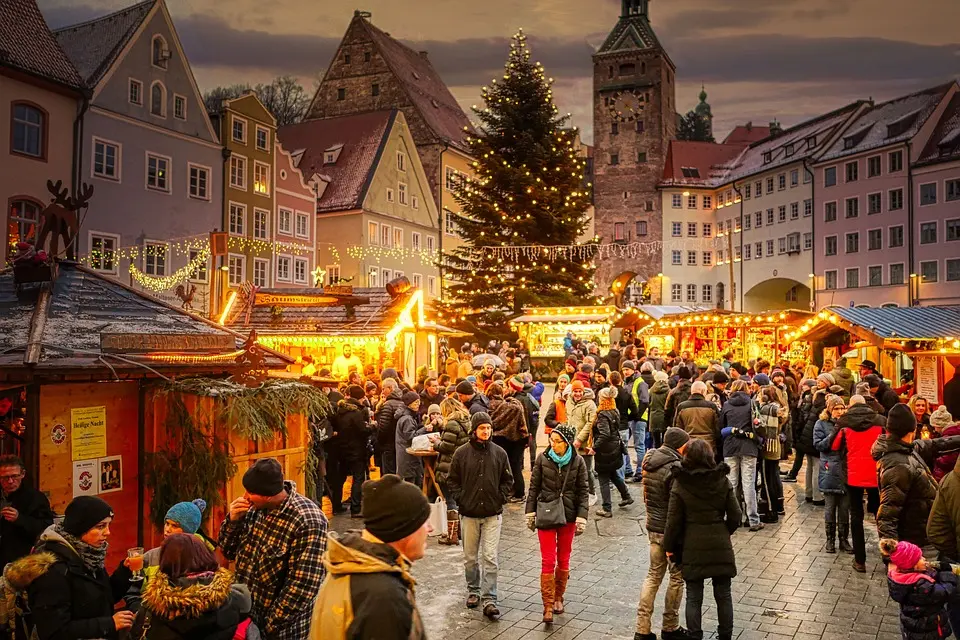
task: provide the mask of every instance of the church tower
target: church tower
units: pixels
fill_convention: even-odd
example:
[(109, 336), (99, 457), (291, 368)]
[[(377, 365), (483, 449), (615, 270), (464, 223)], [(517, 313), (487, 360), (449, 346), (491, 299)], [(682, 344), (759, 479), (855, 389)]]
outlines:
[[(603, 244), (662, 241), (662, 218), (661, 201), (657, 186), (662, 174), (669, 141), (676, 136), (675, 67), (650, 26), (647, 0), (623, 0), (620, 19), (594, 57), (594, 193), (596, 233)], [(643, 251), (636, 257), (603, 257), (597, 261), (598, 294), (605, 296), (615, 293), (610, 287), (626, 272), (636, 273), (637, 279), (649, 282), (654, 302), (661, 300), (657, 275), (661, 268), (661, 251)], [(624, 287), (630, 279), (624, 277), (619, 286)]]

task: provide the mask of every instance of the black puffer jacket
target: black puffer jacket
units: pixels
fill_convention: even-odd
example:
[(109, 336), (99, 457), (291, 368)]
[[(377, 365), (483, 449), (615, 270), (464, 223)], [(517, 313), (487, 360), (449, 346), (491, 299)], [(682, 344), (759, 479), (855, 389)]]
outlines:
[(342, 460), (349, 462), (361, 461), (367, 458), (367, 442), (371, 429), (367, 423), (368, 409), (359, 401), (351, 398), (339, 401), (333, 421), (337, 436), (333, 439), (336, 443), (334, 450), (338, 452)]
[(632, 383), (628, 386), (627, 384), (621, 385), (618, 389), (618, 394), (616, 400), (616, 406), (619, 413), (620, 427), (621, 431), (629, 428), (629, 422), (639, 420), (641, 415), (638, 411), (638, 407), (632, 391)]
[(883, 408), (884, 416), (895, 406), (899, 403), (899, 397), (896, 392), (891, 389), (886, 383), (881, 381), (877, 390), (874, 395)]
[(675, 470), (664, 538), (664, 548), (680, 566), (684, 580), (703, 580), (707, 578), (726, 577), (732, 578), (737, 575), (735, 556), (730, 538), (739, 526), (742, 516), (738, 502), (727, 478), (730, 470), (725, 463), (716, 467), (690, 470), (681, 466)]
[(891, 599), (900, 604), (900, 622), (903, 640), (940, 640), (951, 636), (951, 628), (945, 605), (952, 600), (957, 590), (957, 576), (953, 574), (949, 563), (942, 563), (935, 566), (933, 570), (919, 577), (913, 573), (906, 574), (895, 572), (888, 574), (888, 586)]
[(0, 518), (0, 567), (29, 554), (42, 532), (54, 522), (54, 515), (47, 498), (43, 493), (29, 485), (28, 481), (25, 477), (18, 489), (6, 497), (8, 503), (16, 509), (19, 515), (13, 522)]
[(574, 449), (569, 463), (561, 470), (553, 460), (544, 451), (538, 455), (532, 470), (525, 508), (525, 513), (536, 513), (538, 501), (549, 502), (558, 499), (563, 486), (562, 498), (567, 523), (576, 522), (577, 518), (587, 519), (589, 507), (589, 496), (586, 464), (583, 459)]
[(397, 412), (405, 407), (402, 398), (403, 392), (399, 389), (395, 389), (377, 409), (375, 416), (377, 431), (377, 447), (379, 451), (388, 450), (395, 447), (395, 443), (397, 419)]
[(669, 384), (665, 381), (656, 381), (650, 388), (650, 403), (648, 411), (648, 424), (649, 428), (652, 433), (664, 433), (668, 424), (665, 419), (665, 406), (669, 391)]
[(457, 449), (453, 456), (447, 478), (447, 487), (458, 505), (461, 516), (476, 518), (485, 518), (501, 514), (505, 504), (511, 495), (514, 481), (506, 451), (490, 440), (485, 442), (477, 440), (475, 430), (471, 435), (468, 445)]
[(795, 438), (794, 445), (797, 451), (803, 454), (819, 457), (819, 452), (814, 445), (814, 430), (819, 417), (826, 406), (827, 390), (817, 390), (813, 395), (811, 407), (799, 433), (795, 433)]
[(442, 483), (446, 480), (454, 453), (460, 447), (468, 443), (470, 439), (470, 423), (469, 416), (463, 414), (459, 415), (454, 414), (444, 425), (440, 441), (433, 447), (440, 453), (436, 470), (436, 478), (438, 483)]
[(755, 457), (759, 455), (760, 445), (760, 438), (755, 430), (753, 413), (754, 405), (753, 400), (746, 392), (738, 391), (733, 394), (724, 405), (720, 413), (720, 423), (721, 431), (730, 428), (737, 431), (726, 436), (723, 440), (723, 457)]
[(675, 418), (679, 405), (690, 398), (692, 384), (690, 380), (685, 379), (678, 381), (677, 385), (667, 395), (664, 412), (665, 425), (670, 426), (674, 425)]
[(649, 532), (662, 534), (665, 530), (673, 475), (673, 469), (679, 467), (682, 459), (681, 455), (675, 450), (665, 445), (658, 448), (647, 451), (641, 464), (643, 492), (646, 512), (646, 525)]
[(796, 413), (793, 417), (791, 437), (793, 443), (799, 441), (805, 424), (806, 424), (813, 410), (813, 390), (803, 392), (799, 401), (799, 406)]
[(609, 409), (598, 412), (596, 421), (593, 428), (593, 438), (595, 454), (595, 466), (598, 473), (611, 473), (620, 469), (623, 465), (623, 453), (621, 447), (622, 443), (619, 432), (621, 422), (619, 412)]

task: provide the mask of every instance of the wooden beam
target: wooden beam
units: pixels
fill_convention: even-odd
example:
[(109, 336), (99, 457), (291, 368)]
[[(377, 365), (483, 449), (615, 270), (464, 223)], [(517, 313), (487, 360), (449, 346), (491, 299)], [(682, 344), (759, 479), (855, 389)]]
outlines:
[(41, 355), (42, 347), (41, 343), (50, 302), (52, 296), (51, 289), (52, 283), (44, 283), (41, 288), (30, 324), (30, 328), (28, 336), (28, 342), (23, 361), (25, 365), (34, 365), (38, 363)]

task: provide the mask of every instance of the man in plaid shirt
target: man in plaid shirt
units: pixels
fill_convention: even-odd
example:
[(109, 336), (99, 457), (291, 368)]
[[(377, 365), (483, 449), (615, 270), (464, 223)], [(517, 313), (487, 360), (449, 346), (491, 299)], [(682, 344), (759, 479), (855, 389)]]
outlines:
[(243, 476), (242, 482), (246, 492), (230, 504), (228, 517), (219, 530), (219, 545), (224, 555), (235, 564), (236, 580), (249, 586), (253, 605), (251, 616), (266, 640), (304, 640), (308, 639), (313, 603), (325, 574), (322, 557), (326, 549), (327, 521), (320, 508), (312, 501), (296, 492), (295, 483), (284, 480), (282, 469), (276, 458), (259, 459)]

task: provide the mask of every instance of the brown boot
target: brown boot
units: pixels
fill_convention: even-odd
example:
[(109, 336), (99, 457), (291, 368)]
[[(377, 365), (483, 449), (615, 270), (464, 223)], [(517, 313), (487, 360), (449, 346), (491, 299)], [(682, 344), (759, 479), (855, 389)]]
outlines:
[(542, 622), (548, 624), (552, 624), (554, 611), (555, 583), (555, 575), (548, 573), (542, 573), (540, 580), (541, 593), (544, 609)]
[(459, 530), (460, 524), (458, 512), (454, 510), (447, 511), (448, 519), (448, 526), (447, 533), (440, 536), (438, 540), (439, 544), (451, 546), (455, 545), (459, 545)]
[(563, 598), (569, 578), (569, 570), (562, 570), (558, 568), (555, 575), (555, 593), (553, 611), (557, 614), (564, 614), (564, 607)]

